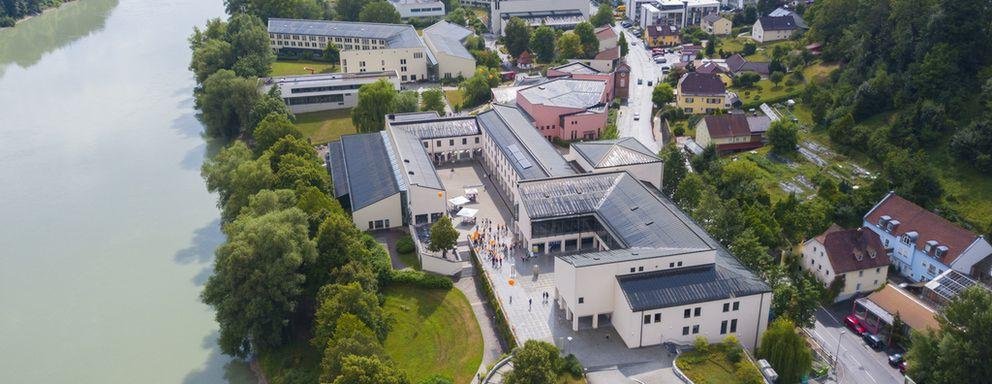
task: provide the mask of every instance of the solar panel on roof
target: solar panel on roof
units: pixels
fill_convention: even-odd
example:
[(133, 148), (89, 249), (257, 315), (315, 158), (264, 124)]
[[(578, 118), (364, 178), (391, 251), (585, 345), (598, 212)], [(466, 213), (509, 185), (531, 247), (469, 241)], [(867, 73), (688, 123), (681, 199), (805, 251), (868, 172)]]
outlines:
[(519, 147), (515, 143), (508, 146), (509, 150), (518, 163), (520, 164), (522, 168), (527, 169), (533, 166), (529, 159), (524, 155)]

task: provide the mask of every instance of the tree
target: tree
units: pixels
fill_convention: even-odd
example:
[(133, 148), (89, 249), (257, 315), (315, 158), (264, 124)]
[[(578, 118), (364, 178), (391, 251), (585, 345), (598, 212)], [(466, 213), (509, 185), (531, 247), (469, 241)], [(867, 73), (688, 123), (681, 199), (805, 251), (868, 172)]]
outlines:
[(531, 36), (530, 26), (522, 19), (512, 16), (504, 27), (505, 41), (508, 53), (515, 58), (528, 49)]
[(550, 343), (533, 340), (529, 340), (512, 356), (513, 370), (504, 377), (504, 383), (509, 384), (553, 383), (557, 381), (562, 364), (562, 360), (556, 347)]
[(395, 7), (386, 1), (379, 0), (377, 1), (373, 1), (364, 5), (359, 14), (359, 20), (363, 22), (398, 24), (402, 21), (399, 13)]
[(959, 159), (970, 163), (986, 174), (992, 173), (992, 120), (985, 119), (975, 122), (959, 129), (952, 137), (950, 145), (951, 152)]
[(353, 282), (348, 284), (329, 284), (321, 288), (317, 296), (318, 306), (314, 321), (314, 335), (311, 341), (312, 345), (318, 348), (325, 348), (333, 338), (339, 320), (348, 313), (357, 317), (374, 332), (378, 340), (384, 340), (389, 328), (389, 318), (379, 305), (379, 301), (375, 292), (364, 290), (359, 283)]
[(620, 53), (621, 57), (626, 57), (629, 52), (629, 46), (625, 36), (627, 35), (625, 33), (621, 33), (619, 38), (618, 41), (618, 45), (620, 49)]
[(340, 63), (340, 48), (336, 44), (332, 43), (328, 43), (326, 47), (324, 48), (323, 53), (323, 59), (328, 62), (335, 63)]
[(796, 152), (798, 141), (798, 127), (794, 122), (782, 119), (772, 122), (767, 133), (768, 142), (772, 147), (771, 152), (780, 155), (788, 155)]
[(734, 77), (733, 81), (735, 86), (741, 88), (750, 88), (754, 86), (754, 84), (760, 81), (760, 75), (754, 72), (747, 71), (740, 73)]
[(337, 0), (335, 6), (338, 17), (342, 20), (347, 21), (358, 21), (362, 10), (366, 4), (367, 4), (372, 0)]
[(611, 25), (613, 20), (613, 11), (609, 4), (603, 3), (598, 6), (596, 13), (590, 17), (589, 22), (594, 26), (598, 27)]
[(785, 76), (783, 72), (778, 71), (774, 71), (769, 75), (769, 79), (776, 87), (783, 81), (784, 77)]
[(271, 114), (274, 114), (286, 117), (291, 123), (295, 118), (281, 97), (278, 87), (272, 87), (269, 92), (259, 97), (254, 104), (249, 114), (249, 120), (244, 127), (247, 129), (254, 129), (263, 119)]
[(442, 252), (442, 257), (446, 257), (447, 250), (452, 248), (456, 245), (459, 234), (453, 227), (450, 217), (444, 215), (432, 225), (430, 231), (430, 242), (428, 247), (431, 252)]
[(202, 114), (202, 118), (208, 135), (214, 137), (233, 138), (240, 135), (242, 128), (249, 120), (249, 114), (256, 101), (260, 96), (254, 80), (237, 76), (233, 71), (222, 69), (209, 76), (204, 82), (201, 92), (196, 94), (196, 103)]
[(227, 25), (224, 39), (232, 45), (233, 64), (232, 68), (240, 77), (262, 77), (268, 75), (271, 65), (275, 58), (271, 48), (267, 27), (258, 17), (246, 14), (236, 14), (231, 17)]
[(305, 278), (300, 272), (300, 267), (314, 258), (316, 254), (315, 244), (307, 237), (307, 222), (304, 213), (295, 207), (257, 215), (244, 215), (223, 228), (228, 240), (217, 249), (214, 271), (208, 280), (201, 296), (202, 300), (216, 311), (216, 319), (220, 325), (219, 345), (225, 354), (243, 358), (255, 351), (278, 347), (282, 344), (285, 331), (300, 298)]
[(669, 197), (673, 196), (679, 183), (681, 182), (688, 172), (685, 166), (685, 159), (681, 150), (677, 148), (670, 148), (664, 156), (665, 160), (663, 170), (663, 185), (662, 190), (665, 195)]
[(465, 98), (462, 107), (473, 107), (482, 104), (491, 99), (492, 95), (492, 86), (491, 82), (495, 79), (497, 82), (499, 73), (492, 70), (482, 69), (478, 69), (476, 74), (462, 82), (459, 87), (463, 92)]
[(765, 358), (779, 375), (779, 382), (785, 384), (799, 383), (804, 375), (811, 369), (812, 355), (803, 338), (796, 332), (794, 323), (786, 319), (780, 317), (771, 324), (762, 336), (762, 341), (758, 353), (759, 358)]
[(417, 112), (419, 108), (419, 103), (417, 91), (411, 90), (402, 91), (397, 94), (395, 101), (395, 106), (393, 110), (396, 113), (402, 113)]
[(949, 303), (944, 310), (944, 316), (938, 318), (941, 327), (938, 332), (914, 333), (912, 337), (912, 344), (908, 354), (909, 368), (908, 374), (920, 382), (941, 384), (948, 383), (985, 382), (992, 376), (992, 367), (982, 363), (992, 352), (992, 293), (982, 287), (974, 286), (962, 292)]
[(340, 376), (331, 383), (334, 384), (368, 384), (372, 383), (381, 384), (410, 384), (404, 374), (396, 368), (386, 363), (380, 358), (373, 356), (368, 357), (362, 356), (349, 355), (342, 358), (342, 371)]
[(579, 38), (574, 32), (564, 32), (558, 39), (556, 45), (558, 59), (563, 60), (583, 57), (583, 48)]
[(253, 136), (255, 143), (254, 148), (256, 154), (260, 154), (271, 147), (280, 139), (286, 136), (291, 136), (302, 140), (304, 136), (286, 116), (276, 113), (271, 113), (262, 120), (255, 128), (253, 132)]
[(675, 98), (674, 92), (671, 86), (667, 83), (659, 82), (654, 88), (652, 94), (652, 100), (654, 104), (658, 107), (662, 107), (669, 103), (673, 102)]
[(717, 42), (717, 37), (714, 35), (709, 36), (706, 44), (705, 51), (706, 57), (713, 58), (716, 52), (715, 53)]
[(773, 262), (768, 253), (768, 248), (760, 243), (759, 239), (751, 229), (747, 229), (739, 235), (735, 237), (729, 247), (730, 251), (745, 265), (753, 270), (762, 271)]
[(681, 207), (689, 212), (693, 212), (698, 206), (704, 195), (708, 194), (705, 183), (698, 173), (688, 173), (679, 183), (672, 197), (675, 202)]
[(219, 39), (208, 39), (193, 50), (191, 61), (189, 69), (194, 72), (197, 82), (201, 83), (205, 81), (207, 77), (221, 69), (228, 69), (232, 66), (233, 48), (230, 43)]
[(465, 15), (469, 12), (463, 7), (459, 7), (452, 10), (445, 16), (445, 20), (452, 23), (464, 26), (467, 26), (467, 16)]
[(743, 46), (741, 54), (742, 56), (746, 56), (753, 55), (756, 51), (757, 47), (755, 43), (750, 41), (748, 41), (743, 44)]
[(439, 115), (444, 116), (445, 114), (445, 97), (441, 88), (433, 88), (426, 90), (421, 94), (422, 102), (422, 110), (427, 111), (436, 111)]
[(321, 368), (320, 382), (332, 382), (341, 374), (342, 366), (342, 360), (347, 356), (373, 356), (383, 359), (387, 358), (383, 348), (373, 331), (356, 316), (347, 312), (338, 319), (332, 339), (323, 350), (323, 356), (320, 364)]
[(538, 61), (544, 63), (548, 63), (554, 60), (555, 55), (556, 35), (555, 30), (546, 25), (542, 25), (534, 30), (534, 33), (532, 34), (529, 46), (531, 51), (536, 55)]
[(583, 56), (577, 58), (593, 58), (599, 51), (599, 40), (595, 33), (595, 28), (588, 22), (581, 22), (576, 25), (573, 31), (578, 37), (581, 45), (582, 46)]
[(823, 286), (816, 280), (806, 274), (802, 274), (793, 279), (792, 283), (783, 283), (773, 288), (772, 311), (788, 319), (793, 323), (805, 327), (812, 327), (814, 323), (814, 313), (819, 306), (819, 302), (823, 295)]
[(478, 66), (489, 68), (499, 68), (501, 63), (501, 59), (498, 54), (494, 51), (483, 49), (478, 50), (471, 50), (470, 52), (476, 60)]
[(201, 168), (201, 172), (206, 182), (208, 191), (219, 193), (218, 202), (224, 222), (228, 222), (234, 219), (243, 207), (247, 205), (250, 197), (260, 191), (274, 187), (276, 181), (275, 176), (267, 162), (254, 160), (252, 153), (244, 142), (238, 141), (228, 147), (223, 149), (215, 156), (206, 160)]
[(351, 113), (352, 121), (358, 131), (363, 133), (380, 131), (384, 128), (385, 120), (385, 115), (393, 112), (395, 107), (395, 100), (398, 93), (393, 86), (394, 85), (383, 79), (381, 79), (373, 83), (369, 83), (361, 86), (358, 93), (358, 101)]

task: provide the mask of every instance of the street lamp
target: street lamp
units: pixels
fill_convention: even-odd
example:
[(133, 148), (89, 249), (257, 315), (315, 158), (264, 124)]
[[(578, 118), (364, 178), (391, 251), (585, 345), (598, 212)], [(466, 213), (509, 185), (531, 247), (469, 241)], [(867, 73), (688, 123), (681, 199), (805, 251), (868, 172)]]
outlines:
[(843, 330), (839, 333), (838, 338), (838, 340), (836, 350), (834, 357), (834, 373), (836, 374), (837, 372), (839, 360), (839, 353), (840, 347), (843, 337), (846, 333), (847, 332)]

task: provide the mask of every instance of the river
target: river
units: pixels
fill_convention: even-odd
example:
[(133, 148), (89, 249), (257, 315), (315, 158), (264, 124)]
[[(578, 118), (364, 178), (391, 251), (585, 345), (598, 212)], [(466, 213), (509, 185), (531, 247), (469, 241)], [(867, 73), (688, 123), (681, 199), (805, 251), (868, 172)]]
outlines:
[(222, 0), (79, 0), (0, 32), (0, 383), (247, 383), (253, 381), (244, 363), (221, 356), (216, 348), (217, 326), (211, 309), (199, 301), (199, 294), (211, 268), (214, 248), (222, 241), (214, 195), (207, 192), (198, 171), (205, 155), (216, 149), (204, 140), (192, 105), (193, 76), (187, 69), (190, 54), (186, 39), (195, 25), (203, 25), (208, 18), (223, 16)]

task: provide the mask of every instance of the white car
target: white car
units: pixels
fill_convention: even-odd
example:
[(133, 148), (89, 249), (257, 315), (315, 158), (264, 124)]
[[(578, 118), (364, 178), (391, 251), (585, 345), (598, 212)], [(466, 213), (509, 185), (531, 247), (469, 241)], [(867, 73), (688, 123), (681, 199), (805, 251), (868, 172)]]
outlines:
[(637, 121), (639, 120), (640, 116), (639, 112), (635, 112), (634, 115), (634, 120)]

